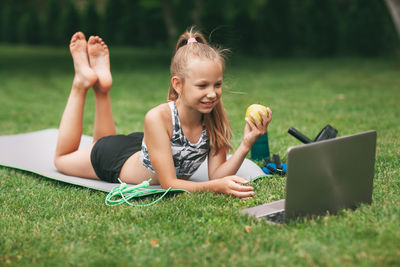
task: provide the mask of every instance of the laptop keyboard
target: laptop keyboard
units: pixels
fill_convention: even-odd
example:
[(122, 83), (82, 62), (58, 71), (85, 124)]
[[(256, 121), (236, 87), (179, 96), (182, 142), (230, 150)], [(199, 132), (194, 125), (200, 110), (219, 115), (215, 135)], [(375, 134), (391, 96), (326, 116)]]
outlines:
[(284, 223), (284, 217), (285, 211), (283, 210), (272, 214), (270, 214), (264, 217), (266, 220), (271, 221), (275, 223), (282, 224)]

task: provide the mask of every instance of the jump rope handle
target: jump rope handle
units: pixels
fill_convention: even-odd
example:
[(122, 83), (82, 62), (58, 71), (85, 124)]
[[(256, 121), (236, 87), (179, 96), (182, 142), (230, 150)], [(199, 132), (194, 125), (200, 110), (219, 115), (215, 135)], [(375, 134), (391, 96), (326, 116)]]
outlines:
[(296, 129), (294, 127), (290, 127), (288, 131), (289, 135), (290, 134), (302, 142), (306, 144), (310, 143), (314, 142), (313, 141), (304, 135)]

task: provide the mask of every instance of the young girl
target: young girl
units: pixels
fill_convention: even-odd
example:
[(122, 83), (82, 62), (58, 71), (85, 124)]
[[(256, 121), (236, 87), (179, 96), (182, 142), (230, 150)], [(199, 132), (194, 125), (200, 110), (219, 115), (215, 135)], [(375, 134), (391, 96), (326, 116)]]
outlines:
[[(70, 95), (61, 120), (54, 162), (59, 171), (69, 175), (98, 179), (110, 182), (118, 182), (118, 178), (125, 183), (136, 184), (152, 178), (151, 185), (159, 184), (164, 188), (179, 188), (191, 191), (209, 191), (229, 194), (242, 198), (248, 198), (254, 195), (253, 187), (246, 185), (249, 181), (235, 175), (254, 142), (266, 132), (272, 113), (268, 108), (268, 114), (261, 112), (262, 122), (253, 116), (254, 124), (247, 118), (241, 145), (227, 161), (227, 153), (230, 149), (231, 130), (221, 97), (225, 64), (222, 51), (209, 45), (200, 33), (191, 31), (185, 33), (179, 38), (171, 64), (171, 82), (167, 102), (152, 109), (146, 114), (144, 122), (144, 133), (139, 132), (128, 135), (117, 135), (113, 118), (109, 91), (112, 84), (110, 69), (108, 48), (101, 38), (92, 35), (87, 42), (83, 33), (79, 32), (72, 36), (70, 48), (74, 64), (75, 74)], [(86, 93), (92, 86), (94, 90), (96, 103), (93, 139), (94, 143), (89, 147), (78, 150), (81, 138), (83, 115)], [(193, 182), (187, 180), (207, 157), (209, 181), (204, 182)]]

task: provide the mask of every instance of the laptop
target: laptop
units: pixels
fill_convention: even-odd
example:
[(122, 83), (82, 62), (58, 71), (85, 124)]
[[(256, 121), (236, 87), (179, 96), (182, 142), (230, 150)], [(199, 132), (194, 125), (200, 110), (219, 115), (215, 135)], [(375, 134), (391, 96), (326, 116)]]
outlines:
[(240, 213), (266, 219), (274, 223), (285, 223), (298, 218), (324, 215), (328, 212), (334, 214), (341, 209), (354, 209), (363, 203), (371, 204), (372, 198), (373, 182), (375, 161), (376, 141), (377, 135), (375, 130), (351, 135), (288, 148), (286, 192), (285, 199), (241, 210)]

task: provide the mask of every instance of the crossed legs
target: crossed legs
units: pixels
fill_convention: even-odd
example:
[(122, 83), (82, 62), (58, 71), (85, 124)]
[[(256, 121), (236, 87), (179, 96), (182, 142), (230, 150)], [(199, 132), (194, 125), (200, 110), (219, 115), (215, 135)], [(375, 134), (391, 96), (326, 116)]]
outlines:
[(75, 74), (70, 94), (60, 123), (57, 143), (54, 161), (56, 167), (59, 171), (69, 175), (98, 179), (91, 164), (90, 157), (92, 146), (78, 150), (82, 133), (83, 115), (86, 95), (89, 88), (93, 87), (96, 101), (95, 110), (94, 130), (93, 134), (94, 142), (102, 137), (116, 134), (115, 126), (112, 111), (109, 91), (112, 84), (112, 78), (110, 70), (109, 55), (109, 51), (107, 45), (97, 36), (91, 36), (87, 43), (83, 33), (77, 32), (72, 36), (70, 44), (70, 50), (74, 64)]

